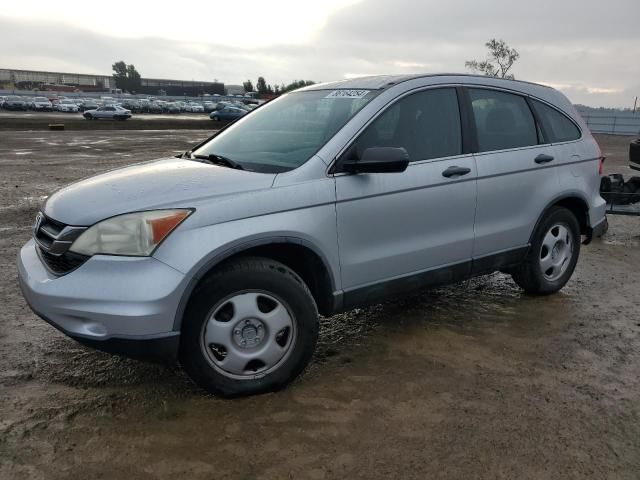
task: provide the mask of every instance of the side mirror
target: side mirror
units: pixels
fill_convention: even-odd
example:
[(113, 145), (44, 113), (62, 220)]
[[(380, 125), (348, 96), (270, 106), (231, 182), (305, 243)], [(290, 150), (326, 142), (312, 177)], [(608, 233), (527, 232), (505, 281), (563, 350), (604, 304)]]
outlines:
[(358, 173), (398, 173), (406, 170), (409, 163), (409, 155), (405, 148), (399, 147), (372, 147), (366, 149), (363, 153), (362, 158), (358, 160), (348, 159), (342, 162), (341, 171), (355, 174)]

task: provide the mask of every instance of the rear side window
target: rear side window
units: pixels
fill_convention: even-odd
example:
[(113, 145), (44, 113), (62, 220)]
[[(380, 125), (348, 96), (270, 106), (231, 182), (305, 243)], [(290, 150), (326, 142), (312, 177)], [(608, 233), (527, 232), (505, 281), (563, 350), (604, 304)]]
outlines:
[(549, 142), (562, 142), (580, 139), (581, 133), (577, 126), (567, 116), (555, 109), (539, 101), (532, 100), (532, 103), (543, 126)]
[(480, 152), (516, 148), (537, 145), (538, 141), (535, 119), (524, 97), (499, 91), (482, 89), (469, 89), (477, 133)]
[(417, 161), (458, 155), (462, 153), (462, 141), (460, 115), (456, 91), (452, 88), (439, 88), (411, 94), (392, 105), (369, 126), (358, 139), (351, 150), (351, 154), (361, 159), (363, 151), (371, 147), (402, 147), (406, 149), (411, 161)]

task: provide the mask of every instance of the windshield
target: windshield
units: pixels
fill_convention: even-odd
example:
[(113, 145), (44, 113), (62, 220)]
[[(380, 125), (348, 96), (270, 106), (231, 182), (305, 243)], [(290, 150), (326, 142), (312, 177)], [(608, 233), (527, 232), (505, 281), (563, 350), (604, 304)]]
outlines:
[(36, 102), (48, 102), (48, 99), (43, 97), (35, 97), (34, 100)]
[(201, 156), (214, 155), (226, 157), (248, 170), (272, 173), (282, 172), (297, 168), (310, 158), (358, 111), (380, 92), (364, 90), (316, 90), (312, 91), (295, 92), (279, 97), (247, 115), (192, 153)]

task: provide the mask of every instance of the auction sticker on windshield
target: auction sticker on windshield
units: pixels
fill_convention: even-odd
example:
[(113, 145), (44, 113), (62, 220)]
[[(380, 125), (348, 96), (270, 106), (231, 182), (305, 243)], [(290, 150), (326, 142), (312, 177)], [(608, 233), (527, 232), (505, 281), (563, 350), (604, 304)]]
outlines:
[(353, 99), (362, 98), (368, 94), (370, 90), (334, 90), (328, 94), (325, 98), (344, 98)]

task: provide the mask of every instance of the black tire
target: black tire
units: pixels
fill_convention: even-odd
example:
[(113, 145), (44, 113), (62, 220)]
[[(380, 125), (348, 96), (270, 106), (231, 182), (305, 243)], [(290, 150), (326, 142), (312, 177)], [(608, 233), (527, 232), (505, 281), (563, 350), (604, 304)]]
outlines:
[[(256, 257), (246, 257), (231, 261), (204, 279), (193, 293), (184, 315), (180, 343), (180, 362), (187, 373), (199, 386), (212, 393), (226, 397), (234, 397), (264, 393), (278, 390), (289, 384), (305, 369), (312, 357), (318, 337), (319, 328), (317, 307), (308, 287), (297, 274), (281, 263), (269, 259)], [(233, 378), (214, 367), (203, 350), (203, 331), (211, 313), (233, 295), (252, 290), (265, 291), (283, 300), (288, 308), (295, 323), (292, 343), (286, 356), (270, 370), (262, 374), (256, 374), (248, 378)]]
[[(564, 287), (573, 273), (579, 257), (581, 241), (580, 227), (577, 219), (571, 211), (563, 207), (552, 207), (545, 215), (539, 223), (534, 233), (529, 251), (523, 263), (513, 270), (512, 277), (516, 284), (529, 294), (544, 295), (555, 293)], [(550, 280), (542, 270), (540, 259), (543, 252), (543, 240), (553, 227), (559, 224), (565, 226), (572, 235), (572, 253), (564, 272), (557, 278)]]
[(90, 114), (86, 114), (88, 115), (84, 115), (87, 120), (93, 120), (93, 116)]
[(213, 118), (214, 121), (218, 122), (220, 121), (219, 117), (215, 116)]

